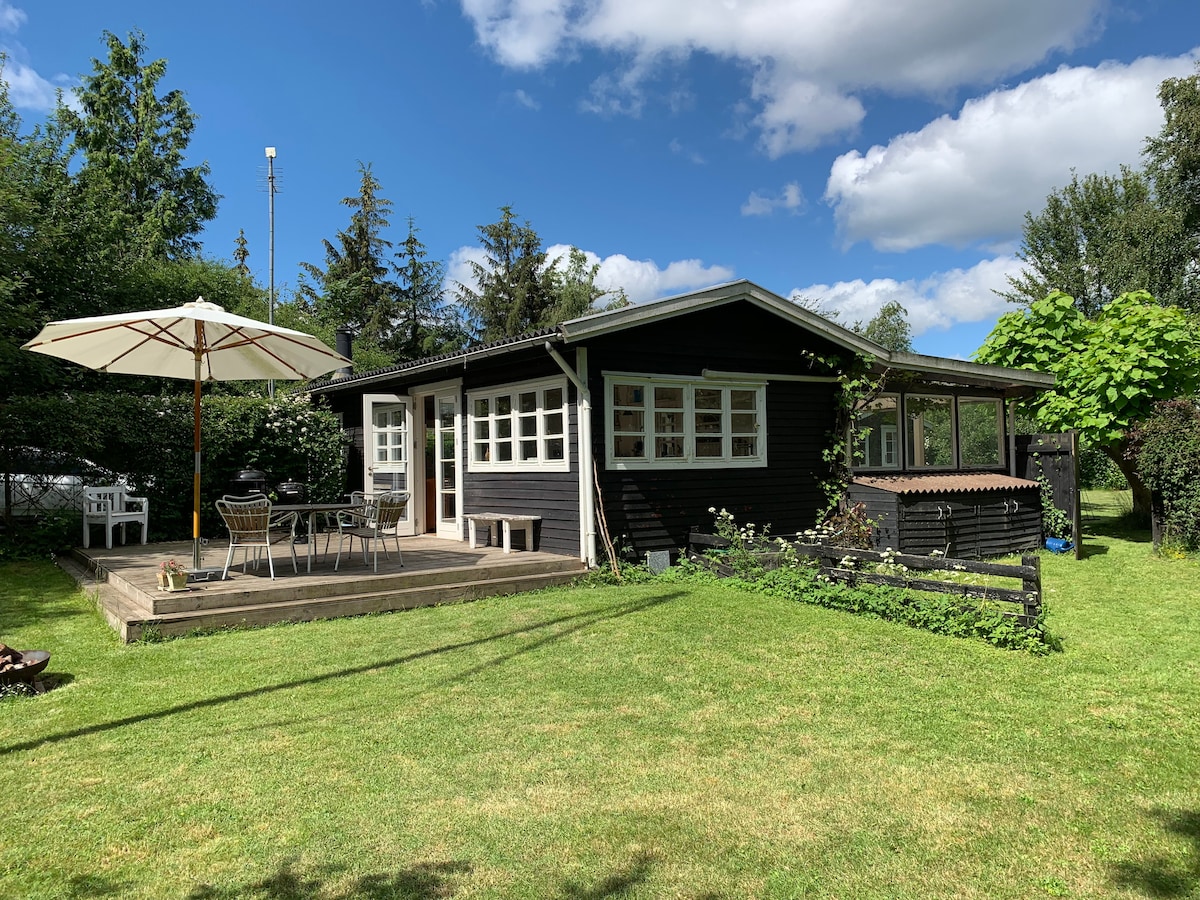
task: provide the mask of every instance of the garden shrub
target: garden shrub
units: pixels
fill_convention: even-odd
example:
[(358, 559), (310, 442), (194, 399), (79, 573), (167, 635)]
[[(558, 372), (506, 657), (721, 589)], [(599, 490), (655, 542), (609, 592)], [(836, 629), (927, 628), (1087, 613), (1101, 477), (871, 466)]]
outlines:
[[(193, 410), (191, 394), (147, 396), (106, 394), (19, 399), (0, 410), (0, 430), (8, 459), (16, 448), (35, 448), (40, 454), (73, 459), (79, 472), (90, 479), (98, 473), (121, 474), (133, 494), (150, 498), (150, 540), (185, 540), (192, 536)], [(330, 410), (310, 403), (306, 394), (267, 398), (211, 394), (202, 403), (201, 535), (219, 538), (225, 531), (213, 504), (243, 466), (263, 470), (272, 484), (291, 479), (306, 483), (311, 501), (338, 500), (345, 491), (347, 437)], [(77, 536), (81, 524), (76, 512), (73, 527)]]
[(1163, 543), (1170, 547), (1188, 551), (1200, 549), (1200, 406), (1195, 399), (1179, 399), (1156, 404), (1150, 418), (1133, 430), (1130, 453), (1147, 485), (1161, 498), (1162, 506)]
[[(672, 576), (708, 581), (719, 579), (718, 569), (733, 574), (729, 581), (747, 590), (863, 615), (869, 615), (943, 635), (980, 639), (1000, 648), (1021, 650), (1040, 655), (1061, 648), (1061, 642), (1045, 630), (1044, 607), (1032, 624), (1022, 625), (996, 602), (985, 599), (970, 599), (882, 585), (835, 582), (820, 574), (817, 559), (799, 555), (792, 544), (781, 539), (767, 540), (769, 525), (758, 531), (752, 523), (739, 528), (731, 512), (709, 508), (715, 519), (715, 533), (729, 543), (727, 550), (707, 552), (708, 566), (682, 562)], [(796, 536), (806, 542), (848, 547), (842, 540), (869, 542), (871, 524), (861, 503)], [(883, 554), (882, 558), (889, 562), (894, 555)], [(853, 560), (843, 560), (843, 565), (853, 564)]]

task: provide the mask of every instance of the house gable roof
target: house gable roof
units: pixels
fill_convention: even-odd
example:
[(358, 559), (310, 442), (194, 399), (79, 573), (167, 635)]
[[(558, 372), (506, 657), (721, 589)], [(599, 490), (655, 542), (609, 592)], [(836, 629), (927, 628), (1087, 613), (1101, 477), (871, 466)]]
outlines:
[(1012, 397), (1052, 388), (1055, 380), (1052, 375), (926, 355), (892, 351), (747, 280), (738, 280), (698, 291), (580, 317), (546, 329), (400, 365), (348, 377), (327, 379), (311, 384), (308, 391), (321, 392), (360, 387), (367, 384), (446, 369), (456, 363), (466, 365), (472, 359), (526, 350), (544, 343), (579, 344), (596, 337), (678, 317), (702, 310), (735, 303), (750, 303), (854, 353), (874, 358), (874, 371), (880, 374), (896, 371), (950, 384), (985, 386), (1003, 390)]

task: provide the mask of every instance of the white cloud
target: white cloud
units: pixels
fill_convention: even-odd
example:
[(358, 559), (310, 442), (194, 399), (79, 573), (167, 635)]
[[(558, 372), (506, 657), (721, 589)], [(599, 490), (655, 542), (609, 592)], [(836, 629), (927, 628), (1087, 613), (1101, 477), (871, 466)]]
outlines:
[(539, 102), (523, 89), (517, 89), (513, 94), (513, 98), (519, 106), (535, 111), (540, 110), (541, 107)]
[(669, 144), (669, 148), (672, 153), (683, 157), (695, 165), (701, 165), (705, 164), (705, 160), (700, 153), (686, 146), (677, 139), (672, 139)]
[(746, 66), (755, 72), (752, 95), (761, 107), (756, 119), (765, 151), (774, 156), (808, 147), (855, 129), (865, 113), (858, 92), (881, 91), (893, 94), (937, 94), (967, 84), (981, 84), (1028, 69), (1056, 50), (1070, 50), (1098, 34), (1108, 0), (977, 0), (971, 3), (938, 3), (927, 0), (828, 0), (818, 3), (789, 0), (506, 0), (459, 0), (480, 44), (506, 67), (531, 68), (571, 59), (587, 48), (619, 56), (616, 78), (607, 74), (596, 83), (586, 108), (612, 113), (639, 114), (645, 103), (645, 81), (655, 72), (653, 62), (678, 64), (701, 53)]
[(1020, 234), (1025, 211), (1041, 209), (1048, 193), (1069, 183), (1072, 171), (1117, 173), (1121, 163), (1137, 165), (1145, 137), (1160, 130), (1163, 115), (1155, 94), (1162, 79), (1192, 74), (1197, 52), (1177, 58), (1144, 58), (1128, 65), (1064, 68), (1009, 89), (999, 90), (965, 103), (957, 117), (943, 116), (916, 132), (897, 136), (887, 145), (841, 155), (832, 166), (824, 198), (834, 206), (839, 231), (847, 244), (868, 240), (876, 249), (901, 251), (936, 243), (960, 246), (976, 241), (1010, 240)]
[(769, 215), (776, 209), (784, 209), (795, 215), (804, 211), (807, 205), (801, 189), (798, 183), (792, 182), (785, 185), (778, 195), (772, 197), (752, 192), (741, 208), (741, 215), (746, 216), (762, 216)]
[[(62, 74), (51, 80), (43, 77), (23, 60), (28, 55), (23, 46), (15, 41), (0, 42), (0, 50), (6, 57), (2, 71), (3, 80), (8, 86), (10, 100), (15, 108), (45, 111), (53, 109), (57, 101), (57, 92), (60, 87), (67, 89), (71, 80)], [(0, 0), (0, 30), (15, 34), (27, 20), (27, 14), (23, 10), (13, 6), (5, 0)], [(78, 103), (72, 91), (67, 90), (64, 100), (70, 107), (78, 109)]]
[[(606, 290), (624, 289), (629, 301), (637, 303), (731, 280), (735, 275), (731, 268), (715, 265), (706, 265), (699, 260), (679, 260), (670, 263), (663, 269), (651, 260), (634, 260), (620, 253), (603, 258), (590, 251), (584, 251), (589, 265), (600, 264), (595, 284)], [(446, 266), (446, 289), (452, 293), (460, 282), (474, 289), (477, 285), (470, 262), (485, 264), (487, 260), (482, 249), (476, 246), (463, 246), (451, 253)], [(551, 264), (566, 257), (571, 245), (557, 244), (547, 248), (547, 259)]]
[(0, 30), (12, 32), (16, 32), (27, 19), (27, 14), (22, 10), (13, 6), (5, 0), (0, 0)]
[(931, 330), (946, 330), (957, 324), (994, 320), (1012, 306), (994, 291), (1008, 289), (1007, 276), (1016, 276), (1023, 265), (1014, 256), (1002, 256), (980, 262), (968, 270), (955, 269), (920, 280), (897, 281), (893, 279), (857, 280), (832, 284), (818, 284), (792, 290), (792, 298), (808, 298), (816, 302), (821, 311), (839, 313), (837, 322), (848, 326), (860, 321), (866, 323), (888, 302), (897, 301), (906, 309), (914, 337)]

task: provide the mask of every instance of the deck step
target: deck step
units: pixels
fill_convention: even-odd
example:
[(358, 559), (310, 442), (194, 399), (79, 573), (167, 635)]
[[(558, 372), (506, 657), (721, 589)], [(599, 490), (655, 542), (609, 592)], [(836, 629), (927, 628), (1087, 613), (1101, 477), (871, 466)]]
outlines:
[[(431, 570), (374, 574), (370, 569), (347, 575), (344, 569), (339, 577), (328, 577), (319, 581), (292, 579), (290, 571), (270, 582), (265, 574), (244, 579), (235, 577), (232, 581), (198, 585), (186, 592), (145, 594), (149, 601), (141, 604), (154, 616), (225, 608), (319, 600), (337, 597), (386, 593), (408, 589), (430, 588), (499, 579), (508, 579), (550, 573), (580, 574), (580, 562), (565, 557), (559, 562), (513, 560), (481, 566), (451, 567)], [(239, 587), (238, 581), (245, 581), (245, 587)]]
[(581, 574), (577, 565), (569, 571), (547, 571), (469, 581), (379, 590), (355, 594), (342, 593), (335, 596), (313, 597), (271, 602), (258, 602), (218, 608), (177, 611), (163, 614), (137, 615), (123, 622), (122, 635), (127, 641), (137, 641), (148, 628), (161, 636), (175, 636), (201, 630), (256, 626), (395, 611), (435, 605), (468, 602), (486, 597), (523, 592), (568, 583)]

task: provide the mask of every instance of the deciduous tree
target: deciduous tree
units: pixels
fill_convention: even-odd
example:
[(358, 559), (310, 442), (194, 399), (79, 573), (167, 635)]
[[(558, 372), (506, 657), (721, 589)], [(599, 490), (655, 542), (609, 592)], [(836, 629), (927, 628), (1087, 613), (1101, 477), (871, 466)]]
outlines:
[(1133, 488), (1134, 512), (1147, 519), (1149, 515), (1149, 493), (1133, 462), (1127, 458), (1130, 428), (1150, 415), (1155, 402), (1195, 394), (1200, 385), (1200, 331), (1195, 320), (1178, 307), (1163, 307), (1147, 292), (1124, 293), (1103, 307), (1093, 319), (1087, 318), (1069, 295), (1057, 291), (1024, 310), (1003, 315), (975, 357), (979, 362), (1052, 373), (1058, 381), (1054, 389), (1034, 396), (1024, 404), (1039, 427), (1051, 432), (1076, 428), (1084, 440), (1103, 449), (1119, 467)]

